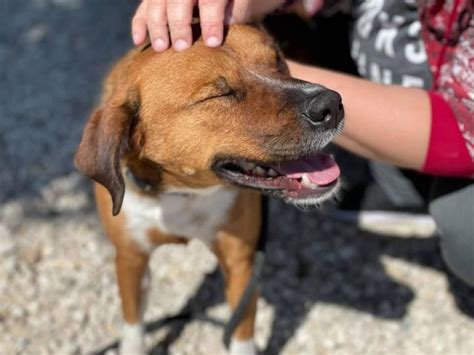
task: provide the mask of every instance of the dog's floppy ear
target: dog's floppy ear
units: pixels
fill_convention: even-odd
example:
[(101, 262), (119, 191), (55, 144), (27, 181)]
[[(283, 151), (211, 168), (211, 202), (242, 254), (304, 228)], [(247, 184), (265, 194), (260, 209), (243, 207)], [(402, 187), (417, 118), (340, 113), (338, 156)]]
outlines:
[(103, 105), (93, 112), (85, 127), (81, 141), (75, 157), (75, 165), (80, 172), (104, 186), (109, 192), (112, 198), (113, 208), (112, 212), (115, 217), (120, 211), (125, 191), (124, 180), (121, 171), (120, 161), (129, 148), (129, 140), (136, 116), (137, 110), (132, 108), (132, 106), (126, 103), (116, 104), (111, 103)]

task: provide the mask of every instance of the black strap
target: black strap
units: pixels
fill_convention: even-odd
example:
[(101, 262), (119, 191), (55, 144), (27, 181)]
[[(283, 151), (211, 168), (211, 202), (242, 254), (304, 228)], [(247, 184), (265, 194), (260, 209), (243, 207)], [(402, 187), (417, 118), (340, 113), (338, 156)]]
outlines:
[(262, 196), (262, 220), (260, 234), (259, 238), (251, 276), (247, 285), (241, 297), (237, 306), (234, 310), (225, 328), (223, 338), (223, 342), (226, 348), (229, 349), (232, 335), (241, 320), (254, 293), (258, 289), (263, 268), (265, 259), (265, 248), (268, 236), (268, 199), (266, 196)]
[(257, 251), (265, 252), (266, 245), (268, 237), (268, 222), (269, 212), (268, 201), (268, 197), (264, 195), (262, 195), (262, 202), (261, 215), (262, 221), (260, 233), (260, 236), (257, 247)]

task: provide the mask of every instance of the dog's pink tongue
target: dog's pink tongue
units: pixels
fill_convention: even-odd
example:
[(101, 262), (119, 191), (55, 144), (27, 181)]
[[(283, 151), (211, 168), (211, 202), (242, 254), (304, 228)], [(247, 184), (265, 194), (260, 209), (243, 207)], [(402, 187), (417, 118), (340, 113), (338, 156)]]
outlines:
[(326, 185), (335, 181), (340, 175), (340, 169), (334, 160), (330, 155), (322, 154), (316, 154), (316, 155), (293, 161), (284, 162), (275, 167), (274, 167), (279, 173), (291, 178), (301, 178), (305, 173), (311, 182), (320, 185)]

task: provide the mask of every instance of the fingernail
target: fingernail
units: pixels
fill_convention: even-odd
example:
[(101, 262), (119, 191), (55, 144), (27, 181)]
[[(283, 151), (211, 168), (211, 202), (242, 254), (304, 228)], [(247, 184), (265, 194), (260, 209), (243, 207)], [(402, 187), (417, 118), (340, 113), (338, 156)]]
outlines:
[(133, 39), (134, 44), (137, 45), (139, 44), (140, 40), (140, 35), (137, 33), (133, 33), (132, 37)]
[(214, 36), (210, 37), (209, 37), (206, 42), (207, 46), (211, 47), (215, 47), (219, 46), (220, 43), (219, 42), (218, 38)]
[(188, 48), (189, 46), (187, 42), (184, 40), (180, 39), (174, 42), (174, 48), (178, 51), (182, 51)]
[(153, 44), (153, 48), (157, 51), (161, 51), (165, 49), (165, 43), (163, 39), (159, 38), (155, 40), (154, 40)]
[(322, 0), (304, 0), (303, 3), (304, 8), (306, 13), (308, 16), (312, 16), (317, 12), (319, 11), (322, 6), (323, 2)]

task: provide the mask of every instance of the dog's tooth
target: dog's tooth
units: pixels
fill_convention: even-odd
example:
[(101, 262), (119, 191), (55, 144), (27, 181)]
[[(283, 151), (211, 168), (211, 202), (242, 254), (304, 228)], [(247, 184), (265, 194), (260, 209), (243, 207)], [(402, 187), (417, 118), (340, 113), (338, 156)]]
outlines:
[(258, 166), (253, 169), (253, 173), (257, 176), (262, 177), (266, 176), (266, 171), (262, 167)]
[(317, 186), (317, 185), (311, 182), (307, 174), (303, 174), (301, 180), (301, 185), (308, 188), (316, 188)]
[(270, 168), (269, 170), (268, 168), (267, 175), (271, 177), (275, 177), (279, 175), (274, 169)]
[(242, 161), (241, 166), (245, 171), (251, 171), (255, 168), (255, 164), (253, 163), (247, 162), (243, 162)]

